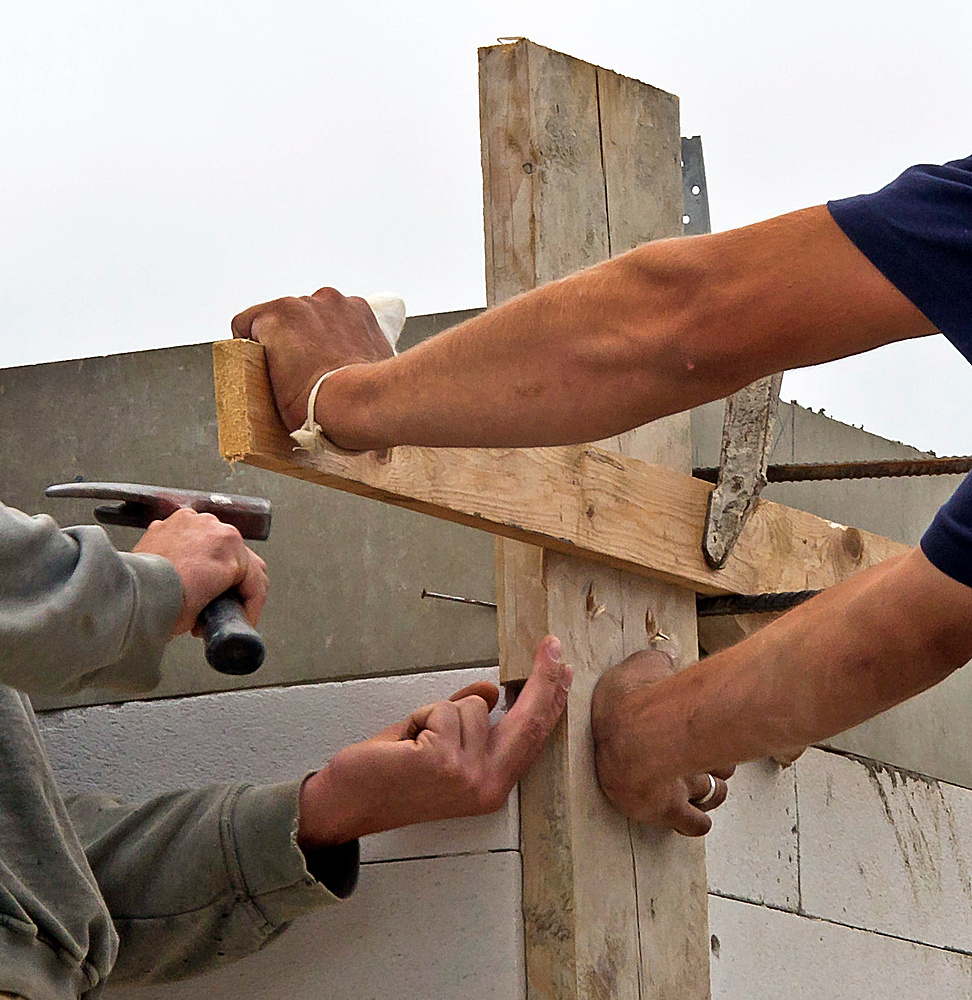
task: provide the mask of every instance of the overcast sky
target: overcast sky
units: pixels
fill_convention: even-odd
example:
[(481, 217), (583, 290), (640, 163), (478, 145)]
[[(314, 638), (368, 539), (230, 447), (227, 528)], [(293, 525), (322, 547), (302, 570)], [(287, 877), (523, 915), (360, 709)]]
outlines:
[[(800, 4), (759, 0), (657, 4), (644, 0), (490, 2), (334, 3), (304, 0), (189, 2), (0, 0), (0, 364), (8, 366), (211, 340), (227, 334), (230, 315), (255, 301), (332, 284), (351, 294), (389, 288), (403, 293), (412, 314), (484, 304), (476, 47), (517, 34), (667, 89), (681, 97), (682, 134), (703, 136), (714, 229), (725, 229), (835, 197), (876, 189), (911, 163), (967, 156), (972, 122), (967, 70), (972, 7), (967, 0), (821, 0)], [(942, 338), (930, 338), (816, 370), (787, 374), (782, 396), (942, 454), (972, 452), (971, 369)]]

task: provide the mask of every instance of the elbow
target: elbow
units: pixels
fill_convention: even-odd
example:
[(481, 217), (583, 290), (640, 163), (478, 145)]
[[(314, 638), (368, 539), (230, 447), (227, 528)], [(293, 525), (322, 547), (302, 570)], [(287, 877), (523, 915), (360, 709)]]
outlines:
[[(641, 355), (640, 364), (650, 378), (659, 376), (674, 387), (677, 395), (671, 401), (671, 412), (724, 397), (762, 376), (774, 372), (775, 360), (762, 349), (755, 335), (746, 283), (726, 266), (714, 237), (688, 237), (646, 245), (622, 257), (634, 270), (638, 286), (644, 291), (636, 315), (628, 318)], [(654, 318), (646, 327), (644, 316)]]

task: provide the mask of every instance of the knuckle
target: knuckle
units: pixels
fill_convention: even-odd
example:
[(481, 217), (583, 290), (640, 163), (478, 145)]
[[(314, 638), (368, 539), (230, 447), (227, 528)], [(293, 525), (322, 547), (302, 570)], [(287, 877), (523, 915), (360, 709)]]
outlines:
[(266, 323), (284, 325), (297, 320), (306, 314), (307, 305), (306, 300), (298, 297), (289, 296), (275, 300), (266, 304), (253, 319), (261, 321), (261, 330)]
[(477, 796), (480, 814), (485, 815), (495, 812), (503, 806), (509, 794), (509, 790), (495, 783), (490, 783), (479, 786)]
[(489, 707), (485, 699), (479, 695), (475, 694), (471, 694), (466, 696), (459, 701), (452, 703), (458, 706), (463, 706), (474, 712), (476, 716), (487, 717), (489, 714)]

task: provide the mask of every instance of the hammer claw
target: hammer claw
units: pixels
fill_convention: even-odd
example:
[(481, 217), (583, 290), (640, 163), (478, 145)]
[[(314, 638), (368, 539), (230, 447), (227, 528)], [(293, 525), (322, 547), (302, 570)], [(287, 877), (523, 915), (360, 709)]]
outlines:
[(94, 514), (99, 523), (141, 528), (145, 527), (153, 520), (162, 518), (159, 513), (151, 511), (146, 504), (135, 501), (125, 501), (121, 503), (101, 505), (95, 508)]

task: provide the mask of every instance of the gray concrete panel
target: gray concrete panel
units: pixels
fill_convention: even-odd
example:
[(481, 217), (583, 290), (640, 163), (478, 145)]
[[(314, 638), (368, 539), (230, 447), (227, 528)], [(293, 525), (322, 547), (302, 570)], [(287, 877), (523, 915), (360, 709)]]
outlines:
[(525, 995), (522, 918), (520, 908), (520, 855), (514, 851), (363, 865), (359, 888), (346, 902), (302, 917), (263, 950), (205, 976), (157, 986), (133, 987), (107, 985), (104, 1000), (373, 1000), (522, 1000)]
[[(180, 638), (167, 651), (157, 697), (240, 687), (403, 672), (454, 665), (497, 662), (495, 611), (419, 599), (423, 588), (493, 600), (493, 539), (474, 530), (245, 466), (232, 467), (219, 458), (210, 344), (191, 346), (0, 370), (0, 499), (31, 513), (47, 511), (64, 524), (93, 523), (93, 503), (44, 500), (43, 489), (52, 482), (114, 480), (175, 485), (265, 496), (275, 504), (271, 539), (253, 546), (270, 564), (272, 592), (260, 627), (269, 649), (265, 666), (249, 678), (228, 678), (207, 667), (198, 640)], [(409, 319), (403, 338), (408, 345), (472, 313)], [(77, 698), (38, 701), (39, 707), (117, 700), (111, 694), (88, 692)], [(139, 537), (133, 529), (110, 529), (118, 547), (129, 548)]]
[(966, 999), (972, 996), (972, 956), (738, 901), (711, 896), (710, 901), (712, 1000), (884, 1000), (889, 997)]

